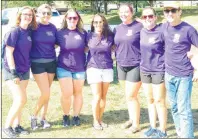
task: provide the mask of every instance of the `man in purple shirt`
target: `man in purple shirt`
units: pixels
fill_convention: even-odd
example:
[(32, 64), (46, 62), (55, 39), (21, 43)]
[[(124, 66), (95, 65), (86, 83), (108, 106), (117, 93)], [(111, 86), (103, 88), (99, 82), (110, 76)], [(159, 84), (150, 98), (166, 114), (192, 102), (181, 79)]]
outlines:
[(191, 108), (191, 96), (192, 88), (193, 68), (191, 64), (190, 60), (187, 56), (187, 52), (191, 50), (191, 45), (198, 47), (198, 34), (196, 30), (190, 25), (185, 22), (181, 21), (181, 17), (182, 11), (180, 5), (179, 7), (179, 2), (172, 1), (165, 3), (164, 8), (164, 16), (168, 22), (163, 24), (163, 32), (165, 43), (165, 81), (167, 92), (171, 107), (172, 114), (174, 122), (176, 129), (177, 135), (182, 138), (194, 138), (193, 127), (193, 118)]

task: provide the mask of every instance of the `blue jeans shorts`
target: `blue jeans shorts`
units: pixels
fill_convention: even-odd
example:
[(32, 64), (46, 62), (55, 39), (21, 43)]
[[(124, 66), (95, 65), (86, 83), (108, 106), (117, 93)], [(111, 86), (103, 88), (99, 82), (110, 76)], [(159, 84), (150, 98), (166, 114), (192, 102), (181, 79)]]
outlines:
[(63, 78), (70, 78), (82, 80), (85, 79), (86, 75), (85, 77), (85, 72), (72, 72), (62, 68), (58, 67), (57, 66), (56, 74), (57, 72), (57, 77), (58, 79)]

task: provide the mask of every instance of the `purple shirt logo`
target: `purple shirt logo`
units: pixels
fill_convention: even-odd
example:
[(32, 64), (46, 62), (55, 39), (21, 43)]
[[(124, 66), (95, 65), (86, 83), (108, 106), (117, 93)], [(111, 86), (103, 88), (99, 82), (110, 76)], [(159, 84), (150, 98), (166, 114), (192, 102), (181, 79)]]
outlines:
[(83, 39), (79, 36), (81, 35), (77, 35), (73, 37), (77, 40), (81, 40)]
[(32, 41), (31, 37), (29, 36), (27, 36), (27, 40)]
[(127, 34), (125, 35), (128, 36), (132, 36), (133, 31), (132, 30), (128, 30)]
[(174, 34), (173, 42), (176, 43), (178, 43), (180, 38), (180, 34)]
[(155, 44), (157, 40), (156, 39), (155, 37), (151, 37), (150, 39), (149, 37), (148, 43), (151, 44)]
[(49, 31), (46, 32), (47, 36), (53, 36), (53, 32)]

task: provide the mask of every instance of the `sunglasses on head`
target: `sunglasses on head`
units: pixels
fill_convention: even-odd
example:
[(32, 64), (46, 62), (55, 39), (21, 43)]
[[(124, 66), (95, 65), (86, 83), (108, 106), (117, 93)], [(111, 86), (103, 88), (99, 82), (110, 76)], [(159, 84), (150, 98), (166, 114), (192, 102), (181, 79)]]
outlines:
[(148, 19), (146, 18), (153, 19), (154, 15), (144, 15), (143, 14), (142, 19)]
[(51, 12), (42, 12), (41, 11), (42, 15), (47, 15), (45, 14), (50, 15), (51, 15)]
[(170, 9), (165, 9), (164, 12), (167, 13), (171, 12), (172, 13), (176, 13), (178, 9), (172, 8), (174, 9), (172, 9), (168, 10)]
[(104, 22), (102, 21), (93, 21), (93, 24), (102, 24)]
[(67, 19), (72, 20), (73, 19), (74, 20), (78, 20), (78, 17), (67, 17)]

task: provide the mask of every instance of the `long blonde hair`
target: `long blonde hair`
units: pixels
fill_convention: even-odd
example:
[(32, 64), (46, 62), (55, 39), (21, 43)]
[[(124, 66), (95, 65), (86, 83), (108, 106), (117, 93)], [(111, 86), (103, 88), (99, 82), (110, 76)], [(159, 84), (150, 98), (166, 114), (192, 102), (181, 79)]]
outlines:
[(75, 12), (77, 14), (78, 18), (78, 20), (76, 28), (81, 32), (82, 32), (84, 31), (83, 26), (83, 22), (81, 17), (75, 9), (69, 9), (64, 16), (61, 26), (60, 30), (61, 29), (65, 29), (68, 28), (67, 19), (68, 14), (71, 12)]
[(35, 12), (34, 11), (32, 7), (28, 6), (26, 6), (22, 7), (22, 8), (17, 14), (15, 25), (18, 26), (20, 25), (21, 21), (21, 19), (22, 11), (26, 9), (30, 9), (32, 13), (32, 20), (30, 24), (29, 23), (29, 28), (30, 26), (33, 30), (37, 29), (37, 25)]

